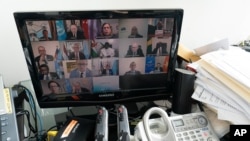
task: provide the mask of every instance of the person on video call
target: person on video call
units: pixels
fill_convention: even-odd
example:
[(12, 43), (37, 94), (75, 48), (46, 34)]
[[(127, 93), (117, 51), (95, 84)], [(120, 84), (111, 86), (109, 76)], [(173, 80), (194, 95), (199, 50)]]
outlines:
[(78, 30), (78, 28), (76, 24), (71, 24), (70, 26), (70, 30), (71, 31), (67, 32), (67, 38), (65, 39), (70, 40), (85, 39), (84, 34), (82, 31)]
[(91, 73), (90, 69), (87, 68), (88, 62), (87, 60), (76, 60), (76, 67), (77, 65), (76, 69), (75, 69), (71, 71), (69, 77), (72, 78), (78, 78), (91, 77), (92, 75), (92, 71)]
[(100, 35), (96, 38), (101, 38), (99, 39), (104, 38), (118, 38), (118, 35), (113, 33), (112, 26), (108, 23), (103, 23), (101, 29), (101, 35)]
[(50, 92), (50, 93), (47, 94), (43, 96), (40, 100), (43, 101), (48, 101), (46, 100), (52, 101), (57, 100), (57, 99), (56, 95), (61, 93), (61, 88), (59, 83), (53, 80), (50, 80), (48, 83), (48, 88)]
[(102, 70), (102, 75), (113, 75), (113, 71), (112, 71), (110, 63), (108, 63), (104, 66), (106, 67)]
[(156, 72), (163, 72), (163, 67), (162, 69), (161, 63), (157, 63), (157, 64), (154, 70)]
[(107, 42), (106, 41), (104, 45), (103, 43), (101, 50), (100, 48), (100, 55), (98, 56), (103, 57), (114, 57), (115, 55), (115, 50), (113, 49), (111, 44)]
[(131, 62), (130, 65), (130, 70), (125, 73), (125, 75), (139, 75), (142, 73), (140, 71), (136, 70), (136, 63), (135, 62)]
[(39, 79), (42, 80), (46, 80), (59, 79), (59, 77), (57, 73), (55, 72), (49, 72), (49, 68), (48, 65), (44, 64), (43, 64), (39, 66)]
[(162, 20), (159, 20), (156, 25), (148, 25), (148, 35), (151, 36), (155, 36), (156, 29), (157, 30), (163, 30), (164, 25)]
[(167, 55), (168, 54), (167, 49), (167, 43), (159, 42), (156, 44), (156, 46), (153, 51), (153, 54), (159, 56), (163, 55)]
[(131, 29), (131, 34), (127, 37), (130, 38), (143, 38), (143, 36), (138, 33), (138, 30), (136, 26), (133, 26)]
[(48, 32), (45, 28), (42, 32), (43, 34), (43, 36), (39, 38), (39, 41), (51, 41), (53, 39), (48, 36)]
[(48, 87), (51, 92), (50, 94), (60, 94), (60, 84), (57, 82), (52, 80), (48, 82)]
[(46, 50), (44, 46), (39, 46), (38, 49), (39, 56), (35, 57), (35, 61), (38, 67), (42, 64), (48, 64), (48, 61), (53, 61), (54, 59), (54, 57), (52, 55), (46, 54)]
[(72, 93), (78, 94), (82, 93), (80, 94), (83, 94), (87, 92), (89, 92), (89, 90), (87, 88), (81, 87), (81, 84), (78, 80), (77, 82), (73, 82), (73, 86), (72, 84), (73, 88)]
[(135, 41), (133, 44), (129, 46), (129, 48), (125, 57), (144, 57), (144, 55), (140, 45), (138, 45)]
[(72, 47), (73, 51), (73, 52), (70, 53), (68, 58), (70, 59), (68, 60), (73, 60), (86, 59), (84, 54), (80, 51), (80, 43), (76, 42), (78, 43), (74, 43)]
[(163, 30), (163, 21), (161, 20), (159, 20), (156, 26), (156, 30)]

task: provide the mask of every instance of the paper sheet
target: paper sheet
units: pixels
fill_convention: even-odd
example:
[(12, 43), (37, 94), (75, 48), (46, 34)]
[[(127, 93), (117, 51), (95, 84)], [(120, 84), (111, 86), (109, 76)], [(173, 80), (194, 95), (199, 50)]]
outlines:
[(229, 42), (227, 38), (223, 39), (222, 39), (211, 43), (198, 48), (195, 48), (194, 50), (196, 55), (200, 56), (207, 53), (218, 50), (222, 49), (226, 50), (229, 49)]
[[(234, 124), (239, 124), (237, 123), (246, 124), (250, 124), (250, 120), (243, 112), (239, 111), (238, 111), (236, 107), (234, 107), (225, 101), (207, 91), (202, 88), (198, 86), (195, 91), (193, 95), (192, 94), (192, 98), (207, 104), (212, 105), (214, 109), (216, 109), (218, 115), (218, 119), (229, 121)], [(231, 116), (233, 115), (238, 115), (236, 116)]]
[(243, 98), (229, 88), (225, 85), (215, 78), (205, 70), (201, 68), (198, 68), (199, 73), (196, 75), (197, 79), (196, 78), (195, 84), (199, 85), (204, 89), (210, 93), (223, 100), (230, 104), (230, 106), (232, 106), (239, 111), (243, 111), (242, 112), (247, 114), (250, 118), (250, 110), (249, 112), (250, 107), (250, 103), (249, 103)]
[(207, 71), (214, 77), (219, 81), (229, 88), (230, 89), (235, 93), (242, 97), (244, 99), (249, 103), (250, 103), (250, 89), (246, 87), (246, 86), (232, 78), (231, 75), (228, 75), (222, 71), (212, 64), (207, 62), (203, 60), (199, 61), (199, 63), (202, 68)]
[(203, 59), (203, 60), (213, 65), (228, 75), (229, 75), (237, 81), (244, 85), (250, 89), (250, 65), (248, 65), (249, 63), (250, 57), (250, 53), (243, 50), (239, 48), (233, 48), (229, 50), (222, 50), (210, 53), (208, 53), (200, 57)]

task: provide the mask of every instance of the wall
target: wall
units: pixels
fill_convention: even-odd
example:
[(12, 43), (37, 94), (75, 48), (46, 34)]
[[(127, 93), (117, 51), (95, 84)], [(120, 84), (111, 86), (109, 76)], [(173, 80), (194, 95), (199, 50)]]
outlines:
[(116, 9), (136, 9), (159, 8), (184, 8), (184, 16), (180, 43), (190, 48), (195, 48), (213, 41), (227, 37), (231, 44), (237, 43), (241, 40), (248, 38), (250, 34), (250, 19), (248, 13), (250, 13), (250, 1), (246, 0), (229, 1), (225, 0), (151, 0), (98, 0), (92, 0), (88, 1), (80, 0), (8, 0), (1, 0), (0, 5), (0, 15), (1, 19), (0, 26), (0, 72), (4, 77), (4, 84), (9, 87), (21, 81), (30, 79), (26, 64), (14, 21), (13, 12), (18, 11), (26, 11), (71, 10)]

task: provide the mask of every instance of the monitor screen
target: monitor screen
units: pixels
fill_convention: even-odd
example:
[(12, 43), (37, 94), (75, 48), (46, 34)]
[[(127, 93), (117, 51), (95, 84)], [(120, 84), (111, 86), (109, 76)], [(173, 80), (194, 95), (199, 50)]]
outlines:
[(39, 105), (43, 108), (50, 107), (63, 107), (127, 102), (163, 99), (172, 94), (173, 75), (176, 64), (177, 52), (181, 29), (183, 14), (183, 9), (164, 9), (162, 10), (118, 10), (96, 11), (55, 11), (33, 12), (15, 12), (14, 16), (27, 63), (32, 82)]

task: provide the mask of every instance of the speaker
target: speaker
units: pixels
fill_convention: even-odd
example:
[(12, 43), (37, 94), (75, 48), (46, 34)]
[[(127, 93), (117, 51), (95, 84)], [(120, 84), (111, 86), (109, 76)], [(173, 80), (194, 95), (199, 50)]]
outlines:
[(191, 113), (192, 105), (192, 100), (191, 96), (194, 91), (194, 85), (195, 77), (195, 73), (189, 70), (182, 69), (178, 68), (176, 68), (175, 71), (175, 77), (173, 94), (173, 98), (172, 109), (175, 114), (184, 114)]

